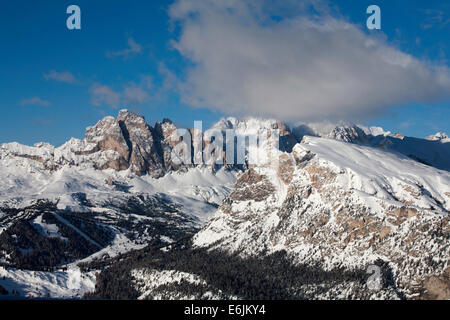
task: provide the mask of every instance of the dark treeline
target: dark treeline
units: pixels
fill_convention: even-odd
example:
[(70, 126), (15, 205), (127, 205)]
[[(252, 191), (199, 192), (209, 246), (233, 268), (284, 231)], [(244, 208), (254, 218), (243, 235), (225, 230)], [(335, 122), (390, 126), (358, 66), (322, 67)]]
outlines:
[(99, 249), (95, 246), (87, 241), (72, 229), (62, 225), (60, 231), (68, 239), (67, 241), (60, 238), (52, 238), (42, 235), (32, 226), (30, 222), (21, 220), (16, 222), (8, 229), (3, 232), (0, 236), (0, 250), (6, 251), (10, 254), (8, 266), (21, 269), (46, 271), (64, 262), (68, 262), (83, 258), (93, 253)]
[(0, 285), (0, 295), (8, 295), (9, 293), (5, 288)]
[[(366, 271), (361, 269), (351, 270), (338, 268), (328, 271), (323, 270), (320, 266), (302, 265), (295, 265), (284, 251), (261, 257), (243, 258), (236, 254), (227, 254), (221, 251), (195, 248), (183, 246), (163, 252), (156, 244), (119, 258), (110, 267), (103, 270), (97, 277), (96, 291), (85, 298), (116, 299), (136, 299), (139, 295), (134, 286), (130, 271), (141, 268), (163, 270), (175, 270), (194, 274), (206, 281), (207, 285), (197, 285), (184, 281), (177, 283), (158, 287), (154, 293), (168, 298), (186, 295), (201, 298), (206, 291), (220, 293), (224, 298), (235, 296), (244, 299), (309, 299), (320, 293), (325, 293), (340, 284), (347, 283), (356, 283), (358, 288), (363, 288), (368, 278)], [(366, 293), (362, 292), (355, 292), (355, 298), (362, 298)]]
[[(162, 194), (152, 197), (139, 196), (131, 197), (124, 202), (112, 202), (107, 206), (125, 213), (105, 218), (96, 212), (72, 212), (57, 209), (57, 204), (43, 199), (28, 207), (19, 209), (11, 208), (0, 208), (4, 214), (0, 219), (0, 226), (7, 227), (0, 236), (0, 256), (3, 260), (0, 265), (21, 269), (41, 271), (51, 271), (60, 265), (72, 262), (89, 256), (110, 244), (114, 240), (115, 233), (120, 232), (138, 243), (148, 243), (149, 239), (161, 235), (176, 239), (182, 237), (191, 236), (198, 230), (195, 219), (183, 213), (179, 207)], [(32, 221), (41, 215), (44, 223), (57, 226), (59, 235), (53, 235), (47, 234)], [(84, 194), (72, 194), (83, 204), (89, 206), (91, 205)], [(91, 241), (79, 233), (76, 229), (88, 236)], [(74, 228), (67, 224), (62, 219), (68, 221)], [(141, 215), (142, 219), (136, 218)]]

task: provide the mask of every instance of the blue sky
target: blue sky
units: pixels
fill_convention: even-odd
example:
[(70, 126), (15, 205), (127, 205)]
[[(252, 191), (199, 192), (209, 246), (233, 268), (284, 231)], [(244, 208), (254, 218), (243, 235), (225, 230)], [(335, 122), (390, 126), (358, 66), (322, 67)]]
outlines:
[[(86, 127), (94, 124), (105, 115), (117, 115), (119, 109), (126, 107), (144, 115), (150, 124), (168, 117), (182, 127), (192, 127), (194, 120), (204, 120), (204, 126), (208, 126), (230, 112), (224, 107), (199, 107), (180, 97), (178, 81), (185, 78), (187, 71), (192, 64), (188, 55), (184, 55), (174, 48), (171, 41), (180, 39), (180, 27), (170, 23), (168, 9), (173, 1), (109, 0), (45, 1), (17, 0), (3, 1), (0, 7), (0, 35), (2, 46), (0, 53), (0, 72), (2, 128), (0, 132), (0, 143), (15, 141), (27, 144), (45, 141), (58, 145), (73, 137), (82, 138)], [(365, 11), (368, 5), (377, 4), (382, 9), (382, 31), (374, 31), (391, 46), (422, 61), (449, 67), (450, 51), (450, 3), (439, 1), (367, 1), (363, 0), (353, 1), (332, 1), (328, 4), (340, 17), (364, 30), (367, 17)], [(380, 126), (392, 131), (400, 131), (408, 135), (422, 137), (440, 131), (449, 132), (450, 102), (448, 96), (436, 101), (398, 103), (384, 109), (379, 113), (362, 120), (363, 124)], [(66, 8), (71, 4), (80, 5), (82, 13), (82, 30), (71, 31), (66, 28)]]

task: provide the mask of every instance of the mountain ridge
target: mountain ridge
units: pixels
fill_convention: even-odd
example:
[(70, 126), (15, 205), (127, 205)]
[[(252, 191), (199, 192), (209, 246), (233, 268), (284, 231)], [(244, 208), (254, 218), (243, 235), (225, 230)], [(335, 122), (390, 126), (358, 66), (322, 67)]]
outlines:
[(346, 269), (363, 268), (384, 260), (390, 267), (398, 289), (408, 298), (419, 297), (425, 290), (434, 291), (433, 282), (444, 288), (439, 294), (449, 298), (450, 284), (445, 280), (450, 269), (450, 173), (424, 165), (404, 156), (400, 157), (371, 147), (354, 145), (340, 141), (306, 136), (302, 143), (295, 146), (291, 157), (280, 153), (280, 167), (252, 168), (239, 178), (232, 192), (221, 205), (218, 211), (194, 237), (194, 246), (211, 250), (220, 250), (245, 257), (272, 254), (279, 251), (285, 251), (299, 263), (307, 262), (312, 265), (318, 265), (325, 270), (344, 267)]
[[(324, 127), (305, 125), (291, 129), (277, 120), (225, 118), (203, 132), (198, 128), (179, 130), (168, 118), (151, 126), (133, 111), (121, 110), (117, 118), (106, 117), (87, 129), (83, 140), (73, 138), (58, 148), (41, 142), (32, 147), (13, 143), (0, 145), (0, 271), (8, 280), (1, 285), (8, 292), (19, 290), (22, 296), (42, 296), (43, 292), (55, 297), (81, 296), (96, 289), (97, 297), (110, 297), (109, 286), (101, 286), (120, 278), (120, 287), (125, 284), (141, 299), (162, 296), (150, 281), (161, 276), (168, 285), (164, 297), (192, 297), (172, 288), (180, 279), (211, 289), (211, 295), (204, 295), (202, 289), (190, 288), (189, 292), (199, 290), (198, 297), (239, 297), (232, 293), (237, 288), (227, 287), (227, 294), (220, 293), (223, 288), (214, 287), (223, 280), (210, 283), (198, 275), (205, 271), (189, 268), (190, 251), (181, 254), (180, 270), (153, 269), (153, 261), (133, 263), (153, 250), (151, 244), (155, 242), (165, 247), (193, 236), (193, 252), (206, 261), (221, 255), (236, 265), (261, 266), (261, 261), (272, 261), (285, 252), (288, 257), (279, 267), (294, 273), (288, 278), (298, 285), (293, 295), (286, 289), (284, 297), (332, 298), (401, 298), (448, 297), (449, 234), (450, 185), (449, 160), (446, 156), (450, 142), (442, 135), (428, 140), (405, 137), (375, 128), (347, 125)], [(204, 157), (200, 150), (211, 150), (216, 141), (235, 143), (256, 136), (276, 138), (253, 146), (253, 150), (269, 156), (267, 162), (251, 164), (249, 150), (245, 151), (244, 162), (240, 164), (229, 158), (225, 149), (217, 147), (219, 164)], [(367, 266), (381, 266), (390, 279), (380, 292), (367, 291), (363, 276)], [(313, 282), (309, 285), (297, 284), (295, 273), (306, 270), (332, 281), (322, 284)], [(78, 291), (68, 286), (51, 283), (69, 281), (77, 267), (91, 266), (81, 273), (84, 278)], [(169, 250), (165, 259), (176, 265), (177, 253)], [(275, 276), (268, 283), (283, 291)], [(132, 258), (129, 265), (119, 266), (124, 256)], [(109, 274), (108, 268), (125, 273), (121, 276)], [(188, 142), (188, 148), (178, 148), (184, 139)], [(252, 290), (243, 292), (244, 297), (253, 297)], [(115, 292), (115, 297), (125, 297), (127, 292)], [(237, 274), (244, 282), (246, 274)], [(261, 274), (268, 273), (262, 266)], [(211, 257), (208, 250), (215, 250)]]
[[(172, 151), (184, 139), (178, 133), (178, 128), (167, 118), (151, 127), (142, 116), (123, 108), (116, 118), (108, 116), (100, 120), (93, 126), (87, 128), (85, 138), (81, 140), (72, 138), (60, 147), (55, 147), (47, 143), (37, 143), (33, 147), (22, 145), (16, 142), (0, 144), (0, 157), (19, 157), (31, 159), (40, 162), (46, 169), (55, 170), (65, 165), (79, 165), (92, 164), (94, 168), (102, 170), (110, 168), (119, 171), (130, 169), (131, 172), (139, 176), (148, 174), (156, 178), (162, 177), (170, 171), (185, 170), (196, 165), (209, 165), (193, 149), (188, 163), (184, 162)], [(406, 137), (399, 133), (393, 134), (378, 127), (367, 127), (350, 124), (301, 124), (291, 129), (281, 121), (254, 118), (240, 119), (229, 117), (220, 120), (210, 128), (204, 131), (199, 138), (197, 129), (188, 129), (190, 136), (189, 145), (193, 148), (199, 143), (195, 139), (201, 140), (202, 149), (212, 142), (205, 140), (207, 131), (220, 130), (224, 136), (226, 130), (232, 130), (238, 135), (249, 135), (260, 129), (267, 130), (280, 130), (279, 149), (290, 152), (296, 143), (300, 143), (304, 136), (317, 136), (352, 143), (367, 145), (403, 154), (417, 161), (446, 170), (450, 170), (450, 140), (445, 133), (439, 133), (424, 139)], [(227, 166), (227, 159), (224, 153), (224, 165)]]

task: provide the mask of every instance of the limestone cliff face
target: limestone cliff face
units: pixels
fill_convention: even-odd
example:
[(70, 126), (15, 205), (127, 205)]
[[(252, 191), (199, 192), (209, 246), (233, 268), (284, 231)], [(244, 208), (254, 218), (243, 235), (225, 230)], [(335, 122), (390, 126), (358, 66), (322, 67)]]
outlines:
[(171, 134), (176, 132), (176, 128), (171, 122), (157, 123), (154, 129), (148, 125), (144, 118), (129, 110), (121, 110), (117, 118), (107, 117), (99, 121), (95, 126), (87, 128), (86, 133), (85, 142), (96, 145), (92, 152), (103, 152), (108, 160), (100, 166), (100, 169), (106, 169), (111, 168), (119, 171), (129, 169), (135, 174), (140, 176), (145, 174), (149, 174), (156, 178), (163, 176), (167, 170), (172, 170), (174, 167), (171, 162), (171, 156), (172, 148), (177, 141), (171, 139)]
[(158, 151), (151, 127), (146, 122), (144, 118), (130, 111), (123, 110), (119, 112), (117, 120), (122, 131), (123, 136), (127, 142), (129, 150), (129, 166), (132, 172), (138, 175), (142, 175), (148, 173), (155, 177), (159, 177), (163, 175), (165, 170), (161, 156)]
[(94, 127), (89, 127), (86, 129), (85, 142), (93, 144), (97, 146), (92, 150), (96, 152), (109, 150), (115, 152), (119, 155), (117, 156), (110, 157), (107, 162), (102, 165), (100, 169), (112, 168), (116, 170), (123, 170), (127, 169), (129, 165), (130, 149), (127, 141), (124, 136), (118, 121), (112, 117), (106, 117), (98, 122)]
[(161, 122), (156, 122), (154, 129), (155, 137), (157, 137), (158, 141), (157, 147), (159, 151), (164, 167), (167, 171), (176, 170), (181, 170), (185, 168), (185, 164), (181, 163), (175, 159), (175, 155), (172, 149), (176, 148), (177, 144), (181, 142), (181, 138), (177, 131), (177, 127), (168, 119), (165, 119)]

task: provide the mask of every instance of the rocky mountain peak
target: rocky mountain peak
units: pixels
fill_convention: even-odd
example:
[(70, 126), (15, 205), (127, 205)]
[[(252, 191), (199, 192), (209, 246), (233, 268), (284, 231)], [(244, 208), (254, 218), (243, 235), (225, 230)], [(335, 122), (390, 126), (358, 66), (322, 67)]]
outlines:
[(365, 133), (362, 129), (355, 125), (350, 125), (346, 126), (338, 126), (334, 129), (332, 131), (328, 136), (328, 138), (329, 138), (346, 142), (355, 142), (357, 141), (362, 142), (366, 142), (367, 138)]
[(125, 109), (121, 110), (120, 110), (118, 115), (117, 120), (120, 124), (122, 122), (126, 124), (127, 126), (141, 128), (139, 129), (145, 130), (149, 127), (144, 117), (138, 115), (132, 111)]
[(86, 129), (85, 141), (96, 145), (95, 151), (112, 151), (118, 153), (111, 156), (100, 168), (103, 169), (112, 168), (116, 170), (124, 170), (128, 168), (128, 163), (130, 156), (130, 146), (124, 135), (121, 127), (119, 123), (115, 118), (108, 116), (101, 120), (94, 126)]
[(368, 135), (373, 134), (368, 128), (365, 133), (364, 128), (351, 123), (342, 123), (338, 124), (324, 123), (309, 123), (307, 124), (301, 124), (297, 126), (292, 130), (297, 140), (301, 141), (304, 136), (311, 136), (327, 138), (351, 143), (368, 143)]
[[(87, 128), (86, 132), (85, 141), (89, 143), (93, 143), (97, 145), (95, 151), (103, 151), (108, 159), (101, 167), (101, 169), (111, 168), (117, 170), (123, 170), (130, 169), (134, 174), (141, 175), (148, 173), (157, 177), (163, 176), (163, 168), (161, 159), (156, 149), (152, 129), (147, 123), (144, 118), (129, 110), (121, 110), (118, 115), (117, 119), (109, 116), (101, 120), (93, 127)], [(107, 153), (112, 150), (115, 153)]]
[(433, 135), (431, 135), (425, 138), (428, 140), (433, 141), (438, 141), (446, 139), (448, 139), (448, 135), (445, 133), (439, 132)]

